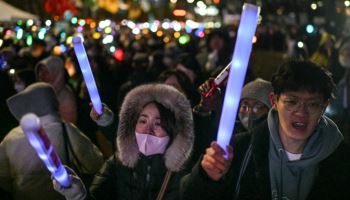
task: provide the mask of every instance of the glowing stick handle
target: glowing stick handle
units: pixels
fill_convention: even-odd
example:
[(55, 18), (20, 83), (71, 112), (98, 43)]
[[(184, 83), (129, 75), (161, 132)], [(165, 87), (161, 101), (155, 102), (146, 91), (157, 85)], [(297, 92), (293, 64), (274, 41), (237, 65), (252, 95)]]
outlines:
[(260, 8), (254, 5), (250, 4), (244, 4), (239, 26), (238, 29), (237, 38), (235, 46), (231, 63), (224, 101), (218, 130), (217, 141), (222, 148), (226, 150), (226, 146), (229, 144), (234, 128), (235, 121), (237, 116), (236, 116), (239, 105), (242, 88), (244, 81), (252, 46), (253, 37), (255, 33), (257, 25)]
[(44, 163), (55, 179), (64, 187), (70, 187), (71, 183), (70, 179), (66, 170), (62, 164), (58, 156), (54, 150), (52, 145), (47, 136), (45, 132), (41, 127), (39, 118), (35, 114), (29, 113), (22, 117), (20, 121), (20, 125), (31, 145), (34, 149), (40, 158)]
[(78, 36), (73, 38), (73, 42), (74, 50), (76, 55), (83, 75), (90, 97), (91, 101), (96, 112), (100, 115), (102, 114), (102, 106), (100, 98), (94, 78), (91, 69), (86, 52), (84, 47), (83, 42), (81, 37)]

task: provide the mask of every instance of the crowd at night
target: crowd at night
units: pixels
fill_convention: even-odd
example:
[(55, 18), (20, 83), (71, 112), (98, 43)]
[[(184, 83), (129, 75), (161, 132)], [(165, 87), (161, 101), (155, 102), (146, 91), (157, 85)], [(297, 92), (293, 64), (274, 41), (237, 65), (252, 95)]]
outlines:
[[(0, 199), (291, 199), (349, 199), (350, 135), (350, 41), (347, 25), (350, 21), (350, 1), (322, 2), (287, 1), (283, 4), (276, 1), (261, 2), (221, 1), (174, 1), (152, 5), (153, 1), (119, 1), (117, 10), (102, 3), (80, 1), (72, 6), (70, 1), (60, 1), (64, 6), (58, 10), (54, 1), (41, 2), (43, 13), (38, 12), (37, 7), (31, 6), (35, 18), (16, 17), (0, 21)], [(252, 39), (252, 48), (237, 104), (236, 120), (232, 119), (233, 135), (226, 148), (216, 141), (222, 115), (226, 105), (227, 79), (219, 84), (215, 82), (232, 63), (237, 41), (243, 2), (260, 7), (256, 31)], [(97, 111), (91, 95), (90, 84), (83, 75), (72, 41), (77, 37), (82, 38), (103, 110)], [(46, 140), (40, 146), (49, 152), (47, 158), (34, 150), (22, 121), (28, 113), (34, 114), (39, 123), (36, 133)], [(70, 182), (65, 187), (51, 170), (58, 166), (60, 159)], [(45, 167), (45, 159), (52, 159), (54, 167)], [(131, 9), (141, 9), (140, 14), (131, 15)], [(94, 14), (88, 5), (99, 8)], [(308, 8), (294, 9), (304, 4)]]

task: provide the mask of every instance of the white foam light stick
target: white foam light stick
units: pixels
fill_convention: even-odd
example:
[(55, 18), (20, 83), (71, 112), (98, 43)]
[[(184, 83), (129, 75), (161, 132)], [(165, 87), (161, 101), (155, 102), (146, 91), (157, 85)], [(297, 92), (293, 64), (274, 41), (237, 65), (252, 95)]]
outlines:
[(102, 114), (102, 106), (100, 98), (95, 81), (93, 76), (88, 58), (84, 47), (82, 38), (79, 36), (73, 38), (72, 43), (73, 41), (74, 50), (82, 72), (90, 97), (91, 101), (96, 112), (100, 115)]
[(255, 33), (257, 25), (260, 8), (254, 5), (245, 3), (243, 6), (243, 9), (238, 30), (237, 37), (230, 68), (229, 72), (229, 76), (226, 89), (222, 111), (219, 125), (217, 138), (217, 142), (222, 148), (226, 150), (226, 146), (229, 144), (234, 128), (237, 112), (239, 105), (242, 88), (244, 81), (247, 68), (252, 47), (252, 43)]
[(42, 128), (40, 124), (40, 119), (36, 115), (32, 113), (28, 113), (22, 117), (20, 121), (20, 125), (31, 145), (35, 150), (39, 157), (44, 163), (55, 179), (64, 187), (70, 187), (71, 183), (70, 179), (66, 170), (62, 164), (58, 156), (54, 150), (52, 145), (47, 136), (45, 132)]

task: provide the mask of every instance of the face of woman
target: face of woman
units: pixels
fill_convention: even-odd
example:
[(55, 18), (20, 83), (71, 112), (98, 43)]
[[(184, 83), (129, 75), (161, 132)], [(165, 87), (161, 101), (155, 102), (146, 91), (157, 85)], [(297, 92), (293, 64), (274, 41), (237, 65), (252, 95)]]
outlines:
[(154, 103), (149, 103), (151, 104), (146, 105), (140, 114), (137, 122), (135, 131), (138, 133), (144, 134), (148, 134), (153, 135), (157, 137), (163, 137), (167, 136), (167, 132), (161, 127), (161, 121), (159, 111), (158, 109)]

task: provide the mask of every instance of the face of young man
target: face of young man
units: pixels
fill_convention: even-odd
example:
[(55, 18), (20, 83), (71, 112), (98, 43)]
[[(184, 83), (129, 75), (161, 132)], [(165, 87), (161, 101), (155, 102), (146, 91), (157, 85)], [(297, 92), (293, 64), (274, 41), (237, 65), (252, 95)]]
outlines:
[[(311, 93), (307, 91), (293, 91), (283, 93), (279, 96), (273, 95), (272, 99), (272, 104), (274, 109), (278, 112), (279, 124), (279, 132), (284, 148), (294, 146), (294, 149), (302, 150), (307, 140), (313, 132), (319, 121), (324, 111), (328, 104), (328, 100), (324, 100), (321, 94), (315, 93)], [(300, 152), (292, 152), (295, 153), (302, 153)]]

